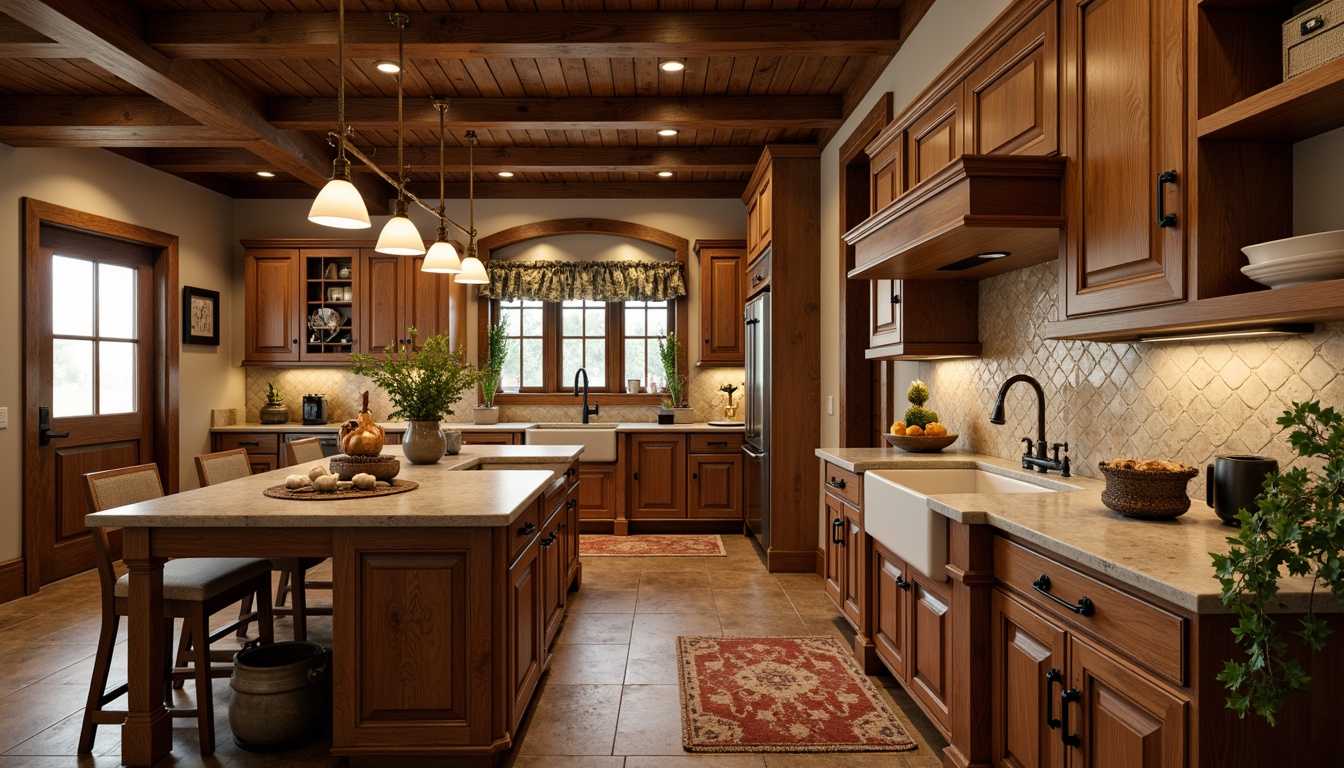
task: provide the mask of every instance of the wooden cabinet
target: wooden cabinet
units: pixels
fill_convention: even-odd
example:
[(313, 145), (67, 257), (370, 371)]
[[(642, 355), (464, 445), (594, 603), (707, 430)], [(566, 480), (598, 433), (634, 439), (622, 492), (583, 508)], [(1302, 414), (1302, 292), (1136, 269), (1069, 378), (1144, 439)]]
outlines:
[(1058, 7), (1051, 1), (1007, 40), (993, 51), (965, 80), (963, 85), (966, 116), (965, 151), (969, 154), (997, 154), (1001, 153), (1049, 155), (1058, 153)]
[(1186, 297), (1187, 255), (1187, 140), (1185, 46), (1187, 3), (1177, 0), (1065, 0), (1062, 29), (1062, 68), (1065, 73), (1063, 152), (1072, 159), (1066, 184), (1068, 225), (1062, 271), (1064, 315), (1070, 317), (1183, 301)]
[(534, 533), (522, 553), (508, 570), (508, 596), (509, 646), (507, 657), (508, 677), (510, 685), (510, 722), (515, 732), (538, 684), (544, 665), (543, 622), (543, 578), (539, 540)]
[(849, 622), (866, 640), (867, 620), (866, 600), (869, 580), (869, 556), (861, 509), (861, 489), (856, 475), (828, 464), (826, 469), (827, 489), (823, 497), (826, 529), (828, 540), (825, 547), (824, 570), (826, 592), (836, 604)]
[(745, 243), (739, 240), (702, 240), (695, 243), (695, 250), (699, 257), (700, 277), (700, 318), (702, 343), (700, 349), (699, 365), (744, 365), (745, 333), (743, 319), (743, 308), (746, 291), (744, 287)]
[(463, 430), (463, 443), (470, 445), (512, 445), (521, 443), (519, 433), (512, 432), (476, 431), (467, 431)]
[(391, 256), (362, 248), (360, 260), (362, 277), (360, 293), (360, 337), (362, 349), (369, 352), (379, 352), (392, 345), (409, 343), (408, 327), (416, 327), (420, 340), (435, 335), (447, 335), (454, 346), (465, 343), (465, 330), (460, 313), (454, 311), (457, 305), (464, 305), (465, 297), (453, 295), (462, 291), (447, 275), (421, 272), (423, 257)]
[(848, 572), (844, 533), (845, 519), (845, 503), (828, 493), (823, 496), (823, 518), (825, 534), (823, 566), (824, 588), (827, 595), (837, 607), (843, 606), (845, 595), (845, 579)]
[(1065, 634), (1061, 628), (1020, 603), (1001, 590), (995, 590), (992, 598), (991, 677), (992, 744), (991, 753), (995, 765), (1005, 768), (1061, 768), (1064, 764), (1064, 745), (1056, 733), (1060, 694), (1065, 688)]
[(771, 174), (767, 171), (756, 179), (754, 184), (749, 187), (746, 200), (748, 224), (747, 231), (747, 257), (749, 262), (753, 262), (771, 243), (773, 207), (772, 202), (773, 194)]
[(213, 451), (223, 451), (241, 448), (246, 449), (252, 474), (257, 474), (275, 469), (280, 466), (280, 443), (283, 438), (279, 433), (270, 432), (258, 433), (222, 432), (212, 434)]
[(707, 434), (690, 434), (688, 464), (688, 517), (692, 519), (728, 519), (741, 520), (743, 516), (742, 434), (715, 435)]
[(883, 132), (872, 144), (866, 148), (870, 161), (871, 186), (870, 195), (870, 213), (875, 213), (884, 208), (904, 193), (908, 187), (906, 173), (904, 147), (900, 131)]
[(766, 252), (748, 265), (746, 278), (746, 288), (748, 296), (751, 297), (770, 286), (772, 256), (770, 252)]
[(908, 683), (908, 624), (910, 592), (913, 588), (906, 563), (879, 542), (872, 542), (871, 581), (873, 588), (871, 636), (878, 657), (897, 680), (904, 684)]
[(684, 519), (686, 515), (686, 434), (635, 433), (630, 435), (630, 502), (628, 508), (628, 517), (633, 520), (644, 519)]
[(299, 257), (297, 248), (248, 248), (245, 259), (245, 362), (271, 363), (278, 362), (296, 362), (299, 358), (300, 334), (307, 331), (299, 305)]
[(582, 520), (614, 520), (617, 512), (617, 467), (613, 464), (588, 464), (578, 464), (578, 475), (581, 481), (577, 504), (578, 517)]
[(543, 646), (548, 648), (559, 629), (565, 610), (568, 582), (568, 564), (567, 541), (561, 541), (561, 526), (566, 524), (566, 512), (564, 508), (562, 495), (554, 509), (550, 510), (549, 518), (540, 530), (538, 543), (540, 563), (538, 567), (541, 574), (542, 584), (542, 612)]
[(950, 617), (950, 591), (946, 585), (926, 578), (912, 570), (911, 577), (912, 588), (908, 605), (908, 652), (907, 689), (933, 721), (946, 735), (950, 728), (949, 708), (952, 674), (952, 653)]
[(907, 188), (912, 187), (929, 178), (963, 153), (961, 121), (961, 89), (955, 88), (939, 101), (931, 105), (913, 120), (905, 132), (905, 153), (907, 161)]
[(865, 355), (869, 359), (923, 359), (980, 355), (981, 347), (978, 337), (978, 284), (974, 281), (950, 280), (903, 280), (880, 279), (871, 281), (870, 343)]

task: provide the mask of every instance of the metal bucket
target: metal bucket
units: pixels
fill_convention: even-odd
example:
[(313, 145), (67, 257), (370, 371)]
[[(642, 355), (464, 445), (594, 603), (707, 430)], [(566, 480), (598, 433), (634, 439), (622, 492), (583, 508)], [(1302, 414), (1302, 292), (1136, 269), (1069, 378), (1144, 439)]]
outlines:
[(329, 651), (315, 643), (291, 641), (264, 645), (249, 645), (235, 655), (233, 672), (230, 683), (233, 692), (229, 703), (229, 722), (237, 744), (247, 750), (263, 752), (278, 751), (307, 743), (326, 732), (331, 722), (331, 684)]

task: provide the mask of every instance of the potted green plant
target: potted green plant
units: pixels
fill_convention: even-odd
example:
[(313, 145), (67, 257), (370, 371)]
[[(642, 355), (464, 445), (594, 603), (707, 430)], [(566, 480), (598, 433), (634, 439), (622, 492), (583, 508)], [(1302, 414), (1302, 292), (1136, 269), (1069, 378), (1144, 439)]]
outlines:
[(507, 356), (508, 327), (506, 322), (502, 320), (489, 326), (487, 332), (487, 357), (485, 365), (480, 371), (479, 376), (481, 387), (483, 405), (479, 405), (473, 409), (473, 419), (475, 424), (497, 424), (499, 420), (499, 408), (494, 405), (494, 398), (498, 388), (504, 363)]
[(678, 372), (678, 360), (680, 356), (680, 343), (674, 332), (669, 331), (664, 339), (660, 339), (658, 343), (659, 356), (666, 379), (666, 393), (659, 411), (660, 416), (659, 423), (666, 423), (662, 417), (672, 414), (672, 423), (693, 423), (695, 411), (686, 404), (686, 393), (687, 377)]
[[(1293, 404), (1276, 423), (1292, 430), (1287, 439), (1297, 456), (1311, 459), (1320, 468), (1312, 472), (1300, 466), (1267, 475), (1254, 510), (1243, 510), (1236, 516), (1241, 525), (1226, 555), (1211, 553), (1222, 591), (1222, 602), (1238, 616), (1235, 638), (1245, 657), (1227, 660), (1218, 678), (1230, 692), (1226, 705), (1243, 716), (1252, 711), (1272, 724), (1290, 694), (1304, 692), (1312, 682), (1269, 609), (1275, 603), (1281, 574), (1312, 579), (1312, 599), (1319, 587), (1329, 591), (1336, 600), (1344, 599), (1344, 479), (1344, 415), (1315, 401)], [(1316, 615), (1311, 601), (1295, 635), (1310, 651), (1321, 652), (1331, 628)], [(1338, 681), (1322, 680), (1318, 684), (1333, 685)]]
[(268, 383), (266, 395), (266, 403), (260, 410), (260, 422), (264, 424), (282, 424), (289, 421), (288, 407), (283, 404), (284, 395), (273, 383)]
[(413, 464), (436, 463), (446, 453), (456, 453), (460, 447), (461, 433), (454, 430), (451, 434), (457, 446), (452, 446), (439, 425), (444, 416), (453, 414), (452, 406), (460, 400), (464, 391), (476, 384), (479, 372), (465, 361), (462, 348), (452, 349), (446, 336), (439, 335), (427, 337), (417, 350), (418, 330), (411, 326), (408, 330), (410, 343), (385, 347), (385, 358), (359, 352), (350, 356), (353, 372), (367, 376), (377, 386), (384, 390), (395, 407), (389, 418), (407, 420), (408, 426), (402, 445), (405, 456)]

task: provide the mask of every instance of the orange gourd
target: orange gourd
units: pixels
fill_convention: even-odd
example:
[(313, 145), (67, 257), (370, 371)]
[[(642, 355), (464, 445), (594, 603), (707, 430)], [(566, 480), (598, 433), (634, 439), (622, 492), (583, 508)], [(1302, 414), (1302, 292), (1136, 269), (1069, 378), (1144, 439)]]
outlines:
[(374, 421), (368, 407), (369, 393), (364, 391), (362, 408), (357, 420), (351, 420), (343, 424), (339, 432), (340, 445), (345, 454), (353, 456), (376, 456), (380, 454), (385, 442), (385, 430)]

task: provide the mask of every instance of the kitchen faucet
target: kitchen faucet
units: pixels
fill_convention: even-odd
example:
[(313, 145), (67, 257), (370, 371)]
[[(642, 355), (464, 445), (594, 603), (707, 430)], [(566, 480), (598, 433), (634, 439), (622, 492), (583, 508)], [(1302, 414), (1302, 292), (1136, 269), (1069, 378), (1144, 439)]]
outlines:
[(1004, 400), (1007, 392), (1012, 385), (1019, 382), (1025, 382), (1031, 385), (1037, 396), (1038, 435), (1035, 446), (1035, 454), (1032, 453), (1032, 441), (1030, 437), (1021, 438), (1026, 447), (1021, 459), (1023, 469), (1032, 470), (1045, 473), (1052, 469), (1060, 470), (1063, 477), (1070, 477), (1070, 461), (1066, 454), (1061, 461), (1060, 456), (1061, 447), (1067, 455), (1068, 443), (1056, 443), (1051, 446), (1053, 458), (1047, 458), (1047, 442), (1045, 436), (1044, 393), (1042, 387), (1036, 379), (1026, 374), (1018, 374), (1007, 379), (999, 389), (990, 418), (991, 423), (997, 425), (1005, 425)]
[(587, 372), (584, 368), (579, 368), (575, 373), (573, 394), (576, 396), (580, 395), (579, 384), (580, 377), (582, 377), (582, 424), (589, 424), (589, 415), (597, 415), (599, 412), (600, 404), (595, 401), (591, 409), (588, 405), (588, 396), (589, 380)]

